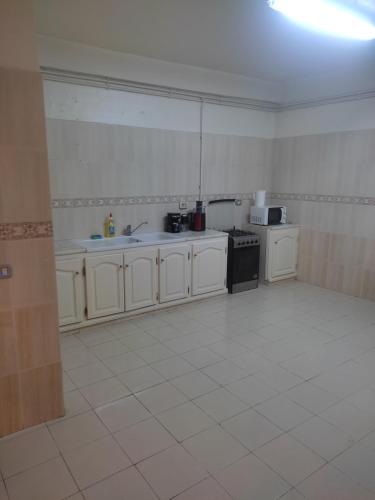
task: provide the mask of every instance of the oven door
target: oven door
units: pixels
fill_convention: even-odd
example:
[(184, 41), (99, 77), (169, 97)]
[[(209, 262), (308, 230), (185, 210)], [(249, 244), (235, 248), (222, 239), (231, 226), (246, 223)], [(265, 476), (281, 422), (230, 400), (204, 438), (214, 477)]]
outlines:
[(258, 287), (257, 286), (259, 271), (259, 262), (260, 246), (255, 246), (232, 248), (232, 255), (229, 255), (228, 266), (228, 288), (230, 292), (238, 292)]
[(283, 213), (282, 207), (269, 207), (268, 210), (268, 225), (278, 225), (282, 223)]

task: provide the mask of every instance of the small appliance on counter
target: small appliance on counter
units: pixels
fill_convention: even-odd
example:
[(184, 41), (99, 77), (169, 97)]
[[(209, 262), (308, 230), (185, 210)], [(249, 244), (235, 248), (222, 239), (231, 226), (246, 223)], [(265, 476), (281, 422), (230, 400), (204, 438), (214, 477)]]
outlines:
[(205, 231), (206, 229), (206, 217), (205, 208), (202, 201), (198, 200), (197, 202), (196, 200), (196, 206), (194, 210), (190, 214), (190, 229), (193, 231)]
[(235, 293), (253, 289), (258, 287), (259, 272), (260, 240), (259, 236), (252, 232), (240, 230), (234, 229), (225, 231), (229, 234), (228, 241), (227, 279), (227, 287), (229, 293)]
[(182, 217), (181, 213), (168, 213), (166, 217), (166, 231), (172, 233), (178, 233), (182, 231), (183, 227), (182, 221)]
[(255, 206), (250, 206), (250, 223), (258, 225), (273, 225), (286, 224), (287, 220), (286, 213), (286, 206), (267, 205), (265, 204), (266, 198), (266, 191), (261, 190), (255, 193)]
[(267, 205), (259, 207), (255, 206), (250, 207), (250, 223), (260, 225), (275, 225), (284, 224), (287, 222), (286, 215), (286, 206), (281, 206)]

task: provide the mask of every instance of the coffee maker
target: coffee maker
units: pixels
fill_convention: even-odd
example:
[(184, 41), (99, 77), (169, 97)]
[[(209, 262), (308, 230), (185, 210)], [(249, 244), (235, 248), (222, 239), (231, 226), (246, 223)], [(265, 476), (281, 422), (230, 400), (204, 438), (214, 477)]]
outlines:
[(168, 213), (166, 219), (166, 231), (172, 233), (178, 233), (182, 231), (182, 221), (181, 214), (179, 213)]

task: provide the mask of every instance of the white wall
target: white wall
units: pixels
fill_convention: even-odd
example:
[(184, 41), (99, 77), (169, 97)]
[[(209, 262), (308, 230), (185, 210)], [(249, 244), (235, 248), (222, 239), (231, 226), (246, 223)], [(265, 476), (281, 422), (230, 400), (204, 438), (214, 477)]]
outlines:
[(179, 64), (107, 50), (45, 36), (38, 36), (39, 59), (40, 65), (69, 70), (109, 76), (133, 81), (174, 87), (204, 92), (279, 102), (283, 99), (284, 89), (279, 83), (236, 75), (218, 71)]

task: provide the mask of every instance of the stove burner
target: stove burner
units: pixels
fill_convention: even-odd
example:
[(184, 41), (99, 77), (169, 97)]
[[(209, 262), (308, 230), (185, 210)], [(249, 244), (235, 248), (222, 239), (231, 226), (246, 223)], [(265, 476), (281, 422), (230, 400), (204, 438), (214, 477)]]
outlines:
[(228, 230), (223, 231), (227, 233), (233, 238), (245, 236), (255, 236), (255, 233), (238, 229), (232, 229)]

